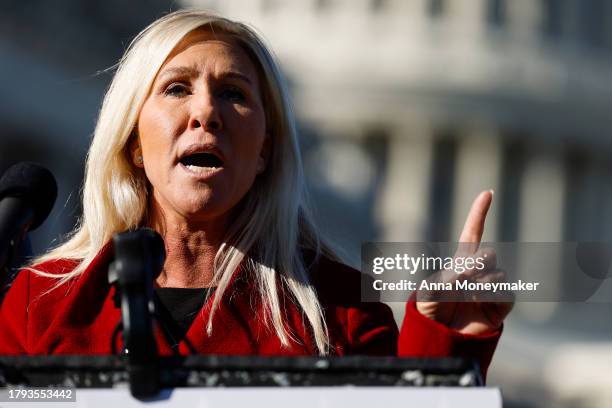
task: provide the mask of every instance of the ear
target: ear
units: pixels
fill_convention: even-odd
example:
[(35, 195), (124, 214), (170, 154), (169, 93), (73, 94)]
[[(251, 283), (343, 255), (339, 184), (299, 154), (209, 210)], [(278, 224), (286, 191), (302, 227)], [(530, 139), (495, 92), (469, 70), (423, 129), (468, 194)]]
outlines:
[(129, 143), (129, 149), (130, 155), (132, 162), (135, 166), (140, 168), (144, 168), (144, 163), (142, 150), (140, 144), (139, 138), (135, 132), (132, 133), (131, 139)]
[(264, 140), (260, 154), (258, 158), (256, 173), (260, 174), (264, 172), (269, 162), (271, 154), (272, 139), (270, 133), (266, 131), (266, 136)]

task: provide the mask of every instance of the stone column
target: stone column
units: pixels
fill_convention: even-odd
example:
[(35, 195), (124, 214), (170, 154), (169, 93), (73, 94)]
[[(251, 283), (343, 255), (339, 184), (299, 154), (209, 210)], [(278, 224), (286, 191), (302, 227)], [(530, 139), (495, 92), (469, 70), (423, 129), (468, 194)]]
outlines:
[[(557, 152), (546, 152), (536, 153), (527, 160), (521, 191), (521, 199), (519, 217), (519, 242), (561, 242), (563, 238), (564, 206), (565, 193), (564, 168), (561, 155)], [(549, 319), (559, 306), (559, 302), (522, 303), (518, 302), (517, 309), (525, 319), (536, 321), (543, 321)], [(547, 281), (548, 286), (561, 288), (561, 282), (563, 266), (561, 262), (562, 254), (558, 256), (551, 256), (548, 262), (537, 266), (543, 275), (550, 277)], [(524, 262), (519, 256), (518, 276), (525, 280), (529, 280), (529, 269), (535, 266)]]
[(540, 153), (530, 157), (527, 162), (523, 179), (519, 226), (519, 233), (520, 241), (527, 242), (557, 242), (562, 240), (563, 229), (565, 188), (564, 183), (564, 169), (562, 160), (556, 153)]
[(432, 147), (431, 128), (425, 123), (414, 123), (391, 136), (389, 141), (386, 177), (380, 189), (379, 200), (377, 204), (376, 216), (383, 229), (381, 239), (388, 241), (417, 241), (425, 239), (425, 230), (427, 223), (427, 217), (431, 216), (428, 211), (428, 204)]
[(486, 26), (486, 0), (461, 0), (463, 1), (448, 0), (446, 4), (448, 11), (448, 20), (454, 31), (456, 31), (459, 35), (471, 37), (479, 35)]
[[(459, 139), (454, 180), (454, 204), (452, 214), (451, 240), (458, 240), (470, 208), (477, 195), (483, 190), (492, 189), (497, 191), (504, 186), (500, 184), (501, 152), (501, 146), (499, 142), (499, 136), (496, 131), (491, 129), (480, 128), (467, 131), (463, 137)], [(488, 214), (483, 237), (483, 242), (491, 242), (497, 239), (497, 217), (499, 204), (494, 196), (493, 202)]]
[(541, 32), (543, 17), (542, 2), (530, 0), (512, 0), (506, 1), (505, 6), (507, 11), (508, 29), (516, 39), (531, 41), (540, 36)]

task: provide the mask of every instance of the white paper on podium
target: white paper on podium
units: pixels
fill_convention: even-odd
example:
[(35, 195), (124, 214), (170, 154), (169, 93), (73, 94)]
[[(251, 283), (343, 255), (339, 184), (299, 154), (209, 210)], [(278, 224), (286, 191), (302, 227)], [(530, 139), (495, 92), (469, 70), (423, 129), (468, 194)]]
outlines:
[[(77, 389), (75, 402), (29, 403), (31, 407), (76, 408), (120, 408), (143, 407), (159, 408), (172, 407), (208, 408), (215, 407), (229, 408), (234, 407), (299, 408), (373, 408), (377, 407), (390, 408), (422, 407), (431, 408), (502, 408), (502, 397), (498, 388), (414, 387), (362, 387), (346, 386), (344, 387), (247, 387), (225, 388), (179, 388), (162, 391), (160, 400), (144, 402), (134, 399), (127, 388), (101, 389)], [(13, 407), (25, 407), (24, 403), (0, 403), (0, 408)]]

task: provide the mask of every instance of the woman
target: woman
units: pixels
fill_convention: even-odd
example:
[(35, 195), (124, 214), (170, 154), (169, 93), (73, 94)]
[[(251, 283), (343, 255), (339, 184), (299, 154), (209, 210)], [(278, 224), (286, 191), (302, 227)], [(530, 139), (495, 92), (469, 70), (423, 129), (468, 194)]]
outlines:
[[(156, 338), (161, 354), (182, 353), (288, 355), (332, 355), (365, 354), (429, 356), (460, 355), (478, 358), (485, 373), (510, 306), (497, 304), (476, 305), (412, 301), (407, 304), (405, 320), (400, 334), (387, 305), (360, 302), (360, 273), (337, 262), (328, 246), (321, 240), (304, 203), (304, 185), (296, 129), (283, 80), (271, 54), (253, 31), (241, 24), (198, 11), (179, 11), (161, 18), (138, 35), (124, 55), (103, 103), (87, 162), (81, 223), (67, 242), (35, 261), (35, 266), (19, 274), (0, 310), (0, 354), (110, 354), (115, 346), (112, 334), (121, 316), (112, 299), (115, 290), (107, 282), (107, 267), (112, 258), (111, 235), (147, 225), (163, 235), (168, 256), (156, 282), (161, 322), (156, 328)], [(476, 201), (465, 228), (468, 242), (478, 242), (492, 194), (484, 192)]]

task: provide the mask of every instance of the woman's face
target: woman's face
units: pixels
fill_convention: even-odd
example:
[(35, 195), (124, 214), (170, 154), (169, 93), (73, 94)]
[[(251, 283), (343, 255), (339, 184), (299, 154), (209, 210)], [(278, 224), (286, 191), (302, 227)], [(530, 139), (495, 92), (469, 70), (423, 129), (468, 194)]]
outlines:
[(152, 186), (152, 198), (162, 210), (192, 221), (208, 221), (227, 214), (246, 194), (265, 165), (264, 145), (267, 141), (265, 116), (257, 70), (247, 54), (230, 37), (215, 35), (202, 31), (197, 31), (188, 35), (168, 58), (159, 71), (138, 118), (138, 141), (131, 148), (133, 157), (141, 149), (145, 173)]

